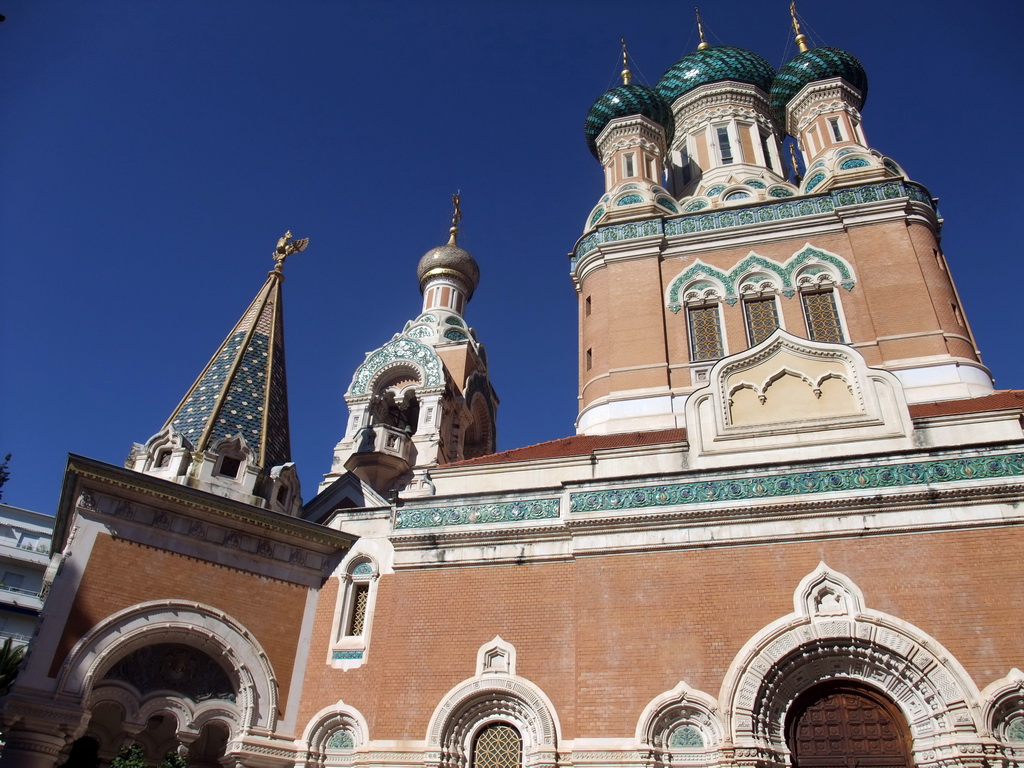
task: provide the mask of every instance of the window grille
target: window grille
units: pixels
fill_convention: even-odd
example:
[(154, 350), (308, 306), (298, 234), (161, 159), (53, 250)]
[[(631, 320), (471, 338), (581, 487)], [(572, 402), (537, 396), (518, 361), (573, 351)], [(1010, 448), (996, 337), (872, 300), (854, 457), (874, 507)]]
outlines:
[(699, 748), (704, 746), (703, 738), (698, 730), (692, 726), (688, 725), (681, 725), (674, 728), (669, 737), (668, 744), (669, 748)]
[(688, 313), (691, 359), (695, 361), (714, 360), (723, 357), (723, 344), (718, 305), (713, 305), (702, 307), (692, 307), (688, 309)]
[(843, 343), (844, 341), (840, 320), (832, 290), (814, 292), (802, 293), (802, 300), (809, 339), (817, 341)]
[(354, 588), (352, 613), (348, 635), (353, 636), (361, 636), (364, 631), (367, 608), (368, 604), (369, 588), (369, 584), (356, 584)]
[(522, 764), (522, 739), (517, 730), (508, 724), (497, 723), (484, 727), (477, 736), (473, 755), (472, 768), (520, 768)]
[(751, 347), (758, 344), (769, 336), (778, 328), (779, 324), (776, 302), (773, 296), (767, 298), (748, 300), (744, 302), (744, 307), (749, 343)]
[(733, 161), (733, 157), (727, 128), (720, 126), (717, 130), (717, 135), (718, 143), (723, 164), (731, 164)]

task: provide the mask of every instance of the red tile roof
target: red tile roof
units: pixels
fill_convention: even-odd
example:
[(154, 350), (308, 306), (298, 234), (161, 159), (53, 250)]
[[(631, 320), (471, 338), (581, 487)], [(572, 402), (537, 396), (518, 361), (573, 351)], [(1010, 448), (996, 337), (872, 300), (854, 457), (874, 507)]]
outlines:
[(444, 465), (446, 467), (461, 467), (588, 455), (597, 450), (644, 446), (662, 443), (681, 442), (685, 440), (686, 433), (685, 429), (670, 429), (664, 430), (603, 435), (577, 435)]
[(987, 411), (1024, 408), (1024, 390), (1004, 390), (980, 397), (957, 400), (951, 400), (927, 403), (911, 404), (909, 408), (912, 418), (919, 418), (970, 413), (978, 413)]

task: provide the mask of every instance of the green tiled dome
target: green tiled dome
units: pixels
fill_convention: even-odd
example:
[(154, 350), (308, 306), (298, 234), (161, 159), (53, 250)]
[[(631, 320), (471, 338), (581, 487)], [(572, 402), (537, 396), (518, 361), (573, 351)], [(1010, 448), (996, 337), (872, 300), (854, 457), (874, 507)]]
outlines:
[(670, 105), (682, 95), (701, 85), (721, 81), (735, 81), (753, 84), (768, 94), (776, 71), (765, 59), (753, 52), (730, 46), (718, 46), (696, 51), (682, 58), (663, 75), (656, 87), (657, 92)]
[(785, 113), (787, 105), (805, 85), (816, 81), (840, 77), (861, 92), (863, 99), (866, 100), (868, 84), (865, 70), (859, 61), (851, 54), (840, 49), (828, 47), (819, 47), (800, 53), (783, 66), (775, 78), (771, 88), (770, 97), (773, 114), (780, 125), (785, 125)]
[(610, 121), (616, 118), (637, 115), (641, 115), (654, 121), (665, 129), (667, 142), (671, 143), (674, 132), (674, 122), (670, 108), (653, 89), (639, 84), (629, 84), (615, 87), (606, 92), (594, 102), (587, 115), (585, 123), (585, 135), (588, 147), (595, 157), (599, 157), (596, 144), (597, 138)]

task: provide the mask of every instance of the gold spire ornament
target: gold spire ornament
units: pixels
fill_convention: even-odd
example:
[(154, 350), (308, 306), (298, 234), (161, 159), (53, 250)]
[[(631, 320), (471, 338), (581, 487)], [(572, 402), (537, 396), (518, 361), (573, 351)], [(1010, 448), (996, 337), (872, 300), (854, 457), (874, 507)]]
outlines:
[(448, 244), (452, 245), (456, 244), (456, 238), (459, 231), (459, 225), (461, 221), (462, 215), (460, 203), (460, 191), (452, 195), (453, 208), (452, 225), (450, 229), (450, 238)]
[(273, 256), (275, 263), (275, 271), (279, 273), (283, 272), (283, 265), (288, 256), (305, 250), (309, 242), (309, 238), (304, 238), (300, 240), (293, 240), (291, 231), (289, 229), (278, 241)]
[(795, 150), (795, 141), (789, 144), (790, 159), (794, 182), (794, 184), (799, 184), (801, 180), (801, 176), (798, 169), (798, 165)]
[(708, 50), (711, 46), (706, 42), (702, 21), (700, 14), (699, 7), (695, 7), (695, 11), (700, 42), (696, 50)]
[(790, 6), (790, 10), (793, 30), (795, 34), (795, 41), (801, 53), (806, 52), (810, 49), (808, 42), (808, 38), (801, 31), (797, 16), (795, 0), (791, 0)]
[(625, 41), (623, 36), (621, 39), (623, 65), (623, 69), (621, 73), (622, 80), (624, 85), (630, 85), (632, 76), (628, 66), (628, 55)]

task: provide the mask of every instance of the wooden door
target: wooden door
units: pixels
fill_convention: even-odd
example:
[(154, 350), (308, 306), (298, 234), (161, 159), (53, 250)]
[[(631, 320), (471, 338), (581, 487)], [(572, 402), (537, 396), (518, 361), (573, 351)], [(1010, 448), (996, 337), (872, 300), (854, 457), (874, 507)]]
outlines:
[(910, 740), (905, 720), (896, 708), (876, 694), (853, 687), (831, 687), (814, 689), (797, 700), (787, 726), (789, 747), (795, 768), (913, 768), (908, 747)]

